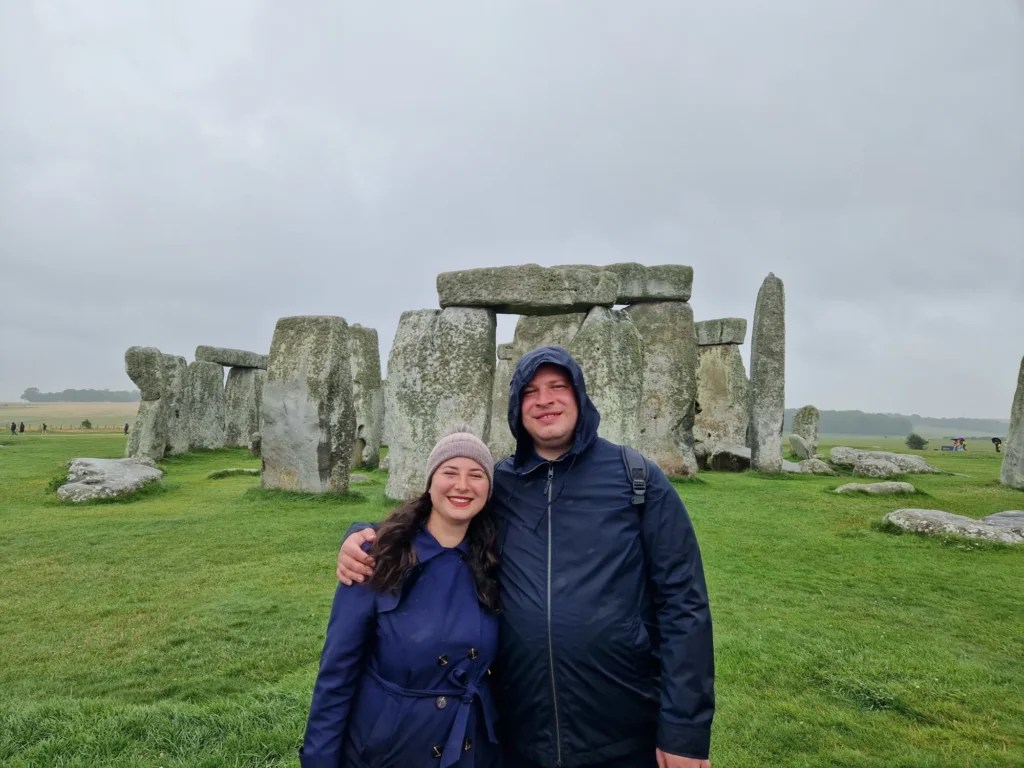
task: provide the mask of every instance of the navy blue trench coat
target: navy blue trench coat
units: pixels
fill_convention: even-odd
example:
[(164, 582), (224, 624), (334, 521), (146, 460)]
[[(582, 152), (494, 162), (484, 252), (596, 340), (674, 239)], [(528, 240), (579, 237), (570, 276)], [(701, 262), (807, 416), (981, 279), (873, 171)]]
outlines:
[(495, 768), (500, 765), (500, 751), (495, 737), (496, 711), (490, 685), (490, 672), (497, 646), (497, 617), (480, 606), (469, 565), (467, 541), (454, 548), (444, 548), (424, 529), (413, 540), (418, 562), (399, 595), (376, 592), (363, 585), (337, 587), (300, 756), (302, 768), (435, 768)]

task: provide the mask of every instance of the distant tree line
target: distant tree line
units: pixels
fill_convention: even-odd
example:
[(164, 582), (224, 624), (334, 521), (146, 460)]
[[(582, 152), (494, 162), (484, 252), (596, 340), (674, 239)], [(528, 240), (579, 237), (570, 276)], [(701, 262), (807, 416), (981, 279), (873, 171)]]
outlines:
[[(962, 418), (936, 418), (914, 415), (867, 413), (858, 410), (840, 411), (821, 410), (820, 414), (819, 431), (826, 434), (866, 435), (875, 436), (904, 436), (913, 433), (915, 429), (924, 426), (940, 427), (955, 432), (961, 430), (984, 432), (994, 435), (1006, 435), (1008, 423), (992, 419)], [(785, 409), (784, 432), (788, 434), (792, 428), (792, 417), (797, 409)]]
[(41, 392), (34, 386), (24, 391), (20, 399), (33, 403), (38, 402), (136, 402), (140, 400), (141, 394), (139, 390), (125, 391), (117, 391), (90, 389), (66, 389), (61, 392)]

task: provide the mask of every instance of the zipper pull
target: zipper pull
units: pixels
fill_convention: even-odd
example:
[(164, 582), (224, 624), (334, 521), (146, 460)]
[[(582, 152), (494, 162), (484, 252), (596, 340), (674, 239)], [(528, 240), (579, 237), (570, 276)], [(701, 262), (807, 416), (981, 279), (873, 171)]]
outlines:
[(553, 480), (554, 465), (550, 462), (549, 464), (547, 476), (547, 482), (545, 488), (545, 494), (550, 499), (551, 492)]

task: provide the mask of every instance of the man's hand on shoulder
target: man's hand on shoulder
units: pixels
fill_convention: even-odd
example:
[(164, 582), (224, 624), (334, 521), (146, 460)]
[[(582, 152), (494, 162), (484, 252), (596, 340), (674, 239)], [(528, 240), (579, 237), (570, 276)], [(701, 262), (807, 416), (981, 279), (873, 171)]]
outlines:
[(711, 768), (711, 764), (709, 759), (697, 759), (666, 753), (659, 749), (656, 749), (656, 759), (658, 768)]
[(338, 554), (336, 576), (341, 583), (350, 586), (354, 583), (361, 583), (365, 581), (372, 575), (375, 562), (374, 558), (363, 550), (363, 545), (374, 541), (377, 533), (371, 528), (365, 528), (349, 535), (343, 542)]

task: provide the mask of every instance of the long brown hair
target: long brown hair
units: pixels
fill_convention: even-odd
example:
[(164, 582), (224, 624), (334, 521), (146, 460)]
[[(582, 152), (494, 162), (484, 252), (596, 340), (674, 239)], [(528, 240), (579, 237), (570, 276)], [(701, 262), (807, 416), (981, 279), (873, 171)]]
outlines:
[[(380, 524), (375, 541), (370, 552), (376, 560), (375, 570), (369, 581), (371, 588), (383, 592), (399, 592), (417, 561), (413, 543), (416, 533), (427, 524), (432, 508), (429, 490), (416, 499), (408, 501), (396, 509)], [(467, 534), (469, 549), (469, 564), (474, 578), (478, 602), (493, 612), (499, 610), (499, 595), (497, 579), (498, 554), (496, 526), (488, 503), (469, 523)]]

